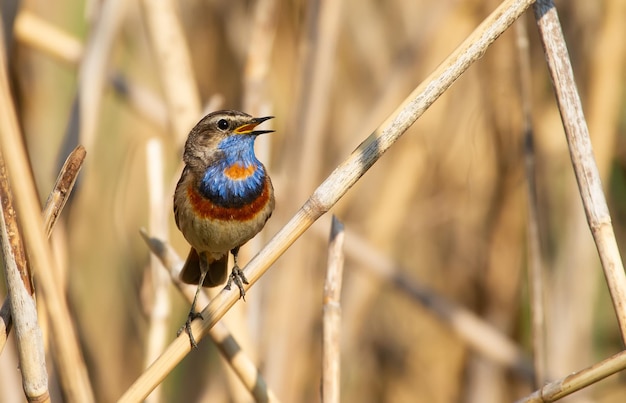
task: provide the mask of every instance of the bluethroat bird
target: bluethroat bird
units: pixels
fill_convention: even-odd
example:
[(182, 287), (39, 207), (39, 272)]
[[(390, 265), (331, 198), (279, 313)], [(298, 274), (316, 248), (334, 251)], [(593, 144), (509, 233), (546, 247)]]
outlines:
[(275, 204), (272, 183), (265, 167), (254, 155), (254, 142), (258, 135), (271, 132), (273, 130), (255, 130), (256, 126), (272, 117), (256, 118), (242, 112), (230, 110), (209, 113), (191, 130), (184, 148), (183, 158), (185, 166), (174, 193), (174, 213), (177, 226), (192, 247), (181, 272), (181, 281), (190, 284), (196, 284), (197, 288), (185, 326), (179, 332), (184, 329), (188, 334), (193, 348), (197, 346), (190, 329), (191, 321), (202, 316), (194, 310), (201, 287), (216, 287), (226, 280), (229, 251), (233, 254), (234, 264), (226, 285), (227, 290), (233, 281), (239, 289), (241, 298), (245, 296), (243, 284), (248, 282), (238, 264), (238, 252), (240, 247), (255, 236), (263, 227), (272, 214)]

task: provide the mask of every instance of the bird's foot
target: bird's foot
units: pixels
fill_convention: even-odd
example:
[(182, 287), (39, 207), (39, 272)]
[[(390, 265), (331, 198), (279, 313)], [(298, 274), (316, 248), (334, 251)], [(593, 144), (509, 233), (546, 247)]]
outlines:
[(230, 291), (231, 287), (231, 284), (234, 282), (237, 286), (239, 290), (240, 294), (240, 298), (242, 298), (245, 302), (245, 292), (243, 284), (249, 284), (249, 283), (244, 274), (242, 270), (236, 265), (233, 268), (229, 277), (225, 288)]
[(197, 318), (203, 319), (202, 314), (196, 311), (192, 308), (189, 313), (187, 319), (185, 323), (177, 332), (177, 338), (183, 331), (187, 332), (192, 348), (198, 348), (197, 343), (194, 337), (191, 328), (191, 322)]

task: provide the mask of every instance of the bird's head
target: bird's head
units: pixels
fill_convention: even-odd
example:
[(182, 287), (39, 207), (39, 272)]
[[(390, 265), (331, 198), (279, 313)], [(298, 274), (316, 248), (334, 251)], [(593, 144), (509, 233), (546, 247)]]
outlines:
[(254, 130), (257, 126), (273, 116), (256, 118), (242, 112), (233, 110), (224, 110), (210, 113), (203, 118), (191, 131), (185, 145), (184, 158), (185, 163), (189, 165), (205, 166), (215, 160), (223, 157), (229, 149), (251, 147), (257, 135), (272, 132), (274, 130)]

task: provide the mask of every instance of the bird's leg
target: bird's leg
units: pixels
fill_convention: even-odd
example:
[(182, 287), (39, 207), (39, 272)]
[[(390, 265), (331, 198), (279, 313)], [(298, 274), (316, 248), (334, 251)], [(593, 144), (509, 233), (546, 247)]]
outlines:
[(197, 302), (197, 299), (204, 282), (206, 276), (208, 272), (209, 268), (208, 264), (204, 265), (200, 262), (201, 273), (197, 288), (194, 297), (187, 319), (184, 325), (179, 329), (177, 333), (177, 337), (181, 334), (183, 330), (188, 334), (189, 338), (192, 348), (197, 348), (197, 344), (194, 337), (192, 333), (191, 326), (192, 321), (198, 318), (203, 319), (202, 314), (195, 311), (195, 307)]
[(230, 251), (233, 255), (234, 261), (234, 265), (232, 269), (231, 274), (229, 277), (225, 288), (229, 290), (233, 281), (237, 286), (240, 292), (240, 298), (245, 299), (245, 292), (243, 284), (249, 284), (243, 272), (238, 265), (238, 257), (239, 247), (234, 248)]

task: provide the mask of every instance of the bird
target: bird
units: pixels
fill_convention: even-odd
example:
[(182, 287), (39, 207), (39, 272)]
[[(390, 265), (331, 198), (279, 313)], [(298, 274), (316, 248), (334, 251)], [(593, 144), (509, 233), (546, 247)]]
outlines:
[(198, 295), (202, 287), (215, 287), (226, 282), (229, 252), (233, 254), (234, 264), (226, 284), (228, 290), (234, 281), (240, 292), (240, 298), (245, 298), (244, 284), (249, 284), (238, 264), (238, 249), (260, 232), (272, 214), (275, 206), (274, 189), (266, 168), (257, 158), (254, 151), (255, 139), (260, 135), (274, 130), (255, 130), (257, 126), (274, 116), (254, 117), (243, 112), (232, 110), (223, 110), (210, 113), (201, 119), (191, 130), (185, 143), (183, 154), (184, 167), (174, 193), (173, 208), (176, 225), (191, 247), (179, 277), (184, 283), (198, 285), (185, 325), (178, 331), (178, 335), (185, 330), (194, 349), (197, 345), (190, 328), (192, 320), (203, 316), (195, 310)]

